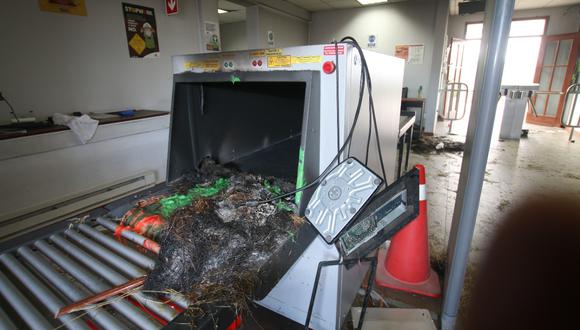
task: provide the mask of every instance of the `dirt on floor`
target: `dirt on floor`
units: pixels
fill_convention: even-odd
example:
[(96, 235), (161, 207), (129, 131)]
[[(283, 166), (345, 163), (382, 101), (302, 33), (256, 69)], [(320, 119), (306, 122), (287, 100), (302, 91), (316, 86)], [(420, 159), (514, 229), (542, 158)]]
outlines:
[(440, 153), (445, 152), (456, 153), (460, 153), (464, 151), (464, 143), (457, 141), (445, 136), (423, 136), (413, 141), (412, 148), (412, 153), (423, 154)]
[[(259, 270), (282, 246), (287, 240), (292, 238), (304, 221), (293, 212), (294, 205), (286, 201), (260, 204), (256, 206), (246, 206), (247, 201), (264, 200), (293, 189), (292, 183), (274, 178), (240, 172), (217, 165), (212, 162), (206, 162), (199, 171), (183, 177), (176, 186), (176, 191), (184, 196), (193, 191), (204, 192), (213, 187), (222, 188), (212, 196), (208, 194), (195, 195), (190, 205), (175, 210), (168, 219), (159, 239), (161, 250), (155, 267), (148, 276), (144, 289), (156, 291), (175, 290), (184, 294), (193, 302), (188, 311), (192, 319), (206, 313), (207, 306), (218, 304), (231, 307), (239, 312), (247, 311), (247, 303), (259, 278)], [(227, 181), (227, 188), (223, 183)]]

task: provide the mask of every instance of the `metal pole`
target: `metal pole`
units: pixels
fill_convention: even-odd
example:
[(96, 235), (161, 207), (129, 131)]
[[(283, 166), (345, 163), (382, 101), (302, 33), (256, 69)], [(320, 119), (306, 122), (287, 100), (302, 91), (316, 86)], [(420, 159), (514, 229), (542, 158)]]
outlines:
[(111, 237), (104, 234), (98, 231), (91, 227), (84, 224), (79, 224), (78, 228), (81, 232), (98, 242), (109, 248), (124, 257), (130, 260), (136, 264), (144, 268), (151, 270), (155, 267), (155, 261), (147, 256), (142, 254), (141, 253), (122, 244)]
[(25, 323), (32, 329), (44, 329), (51, 330), (53, 327), (34, 307), (25, 297), (10, 281), (1, 271), (0, 274), (0, 293), (16, 312)]
[[(43, 240), (39, 240), (34, 243), (36, 247), (64, 270), (94, 293), (98, 293), (106, 290), (111, 287), (106, 284), (99, 278), (95, 276), (83, 268), (78, 264), (52, 246)], [(123, 298), (122, 300), (113, 300), (110, 305), (118, 311), (129, 320), (134, 323), (140, 328), (145, 329), (159, 329), (161, 326), (144, 314), (136, 307)]]
[(480, 91), (474, 95), (466, 140), (466, 145), (464, 154), (448, 248), (448, 267), (446, 273), (442, 318), (442, 330), (448, 330), (454, 329), (463, 285), (465, 272), (478, 209), (490, 144), (497, 104), (497, 96), (499, 91), (505, 58), (505, 54), (515, 0), (487, 0), (486, 6), (483, 37), (474, 91)]
[[(112, 268), (104, 264), (94, 257), (86, 253), (63, 238), (60, 234), (50, 236), (50, 240), (53, 242), (63, 250), (68, 251), (69, 254), (82, 263), (91, 270), (102, 277), (109, 282), (116, 286), (124, 284), (130, 280), (116, 271)], [(177, 312), (166, 304), (152, 297), (147, 297), (141, 292), (137, 292), (131, 295), (145, 307), (168, 321), (172, 320), (177, 316)], [(140, 272), (136, 277), (140, 277), (146, 274)], [(107, 251), (109, 255), (112, 252)], [(130, 265), (127, 261), (126, 265)]]
[[(56, 314), (65, 304), (61, 299), (56, 296), (44, 285), (13, 256), (10, 254), (5, 254), (0, 256), (0, 261), (11, 271), (13, 275), (17, 277), (23, 285), (35, 295), (38, 299), (51, 313)], [(64, 315), (58, 318), (66, 327), (73, 330), (78, 329), (91, 329), (78, 317), (78, 313), (74, 314)]]
[[(22, 247), (17, 250), (18, 255), (27, 261), (30, 265), (59, 291), (72, 301), (77, 301), (87, 297), (90, 293), (74, 285), (59, 274), (54, 269), (46, 260), (39, 255), (35, 253), (28, 247)], [(126, 329), (128, 328), (102, 308), (87, 310), (88, 315), (94, 319), (96, 323), (105, 329)]]

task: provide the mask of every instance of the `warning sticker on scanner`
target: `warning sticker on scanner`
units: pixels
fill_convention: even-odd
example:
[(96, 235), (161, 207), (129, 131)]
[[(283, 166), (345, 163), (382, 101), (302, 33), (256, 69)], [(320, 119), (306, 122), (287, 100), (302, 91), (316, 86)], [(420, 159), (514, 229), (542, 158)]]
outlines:
[(291, 63), (294, 64), (301, 64), (314, 63), (318, 63), (322, 62), (322, 57), (320, 56), (293, 56), (291, 60)]
[(339, 45), (334, 45), (328, 46), (328, 45), (323, 47), (323, 54), (326, 55), (336, 55), (336, 51), (338, 50), (338, 55), (343, 55), (344, 53), (344, 49), (345, 49), (343, 44)]
[(220, 61), (217, 59), (209, 59), (211, 60), (207, 60), (196, 62), (185, 62), (184, 66), (186, 70), (202, 69), (205, 71), (218, 71), (220, 68)]
[(270, 68), (283, 67), (290, 67), (292, 63), (292, 57), (289, 55), (276, 55), (272, 56), (268, 56), (267, 59), (268, 67)]

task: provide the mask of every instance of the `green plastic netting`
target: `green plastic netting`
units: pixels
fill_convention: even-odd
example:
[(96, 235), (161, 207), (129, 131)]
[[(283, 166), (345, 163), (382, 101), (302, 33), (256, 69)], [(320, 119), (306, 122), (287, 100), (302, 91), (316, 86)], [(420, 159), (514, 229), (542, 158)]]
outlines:
[[(271, 184), (268, 180), (264, 180), (264, 187), (271, 193), (275, 196), (278, 196), (282, 194), (282, 190), (280, 186)], [(291, 205), (290, 204), (280, 200), (276, 203), (276, 207), (280, 210), (289, 211), (293, 211), (293, 209)]]
[(219, 178), (212, 184), (208, 186), (198, 185), (188, 191), (188, 194), (182, 195), (178, 194), (164, 198), (159, 201), (161, 205), (161, 214), (166, 218), (170, 217), (177, 209), (190, 205), (195, 199), (202, 198), (206, 198), (214, 196), (229, 186), (229, 180), (224, 178)]

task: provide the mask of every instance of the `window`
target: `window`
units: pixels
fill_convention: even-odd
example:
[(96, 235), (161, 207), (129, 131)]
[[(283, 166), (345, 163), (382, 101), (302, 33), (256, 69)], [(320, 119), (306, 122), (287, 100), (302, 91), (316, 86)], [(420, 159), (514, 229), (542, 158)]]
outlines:
[[(511, 24), (502, 80), (503, 84), (533, 83), (541, 42), (541, 38), (544, 33), (546, 25), (546, 19), (540, 18), (538, 19), (514, 20)], [(483, 31), (483, 23), (467, 23), (465, 39), (476, 41), (481, 40)]]
[[(540, 19), (516, 20), (511, 22), (509, 37), (524, 37), (541, 36), (544, 34), (546, 23), (546, 19), (542, 18)], [(483, 32), (483, 23), (480, 22), (476, 23), (467, 23), (466, 28), (466, 32), (465, 39), (481, 39)]]

